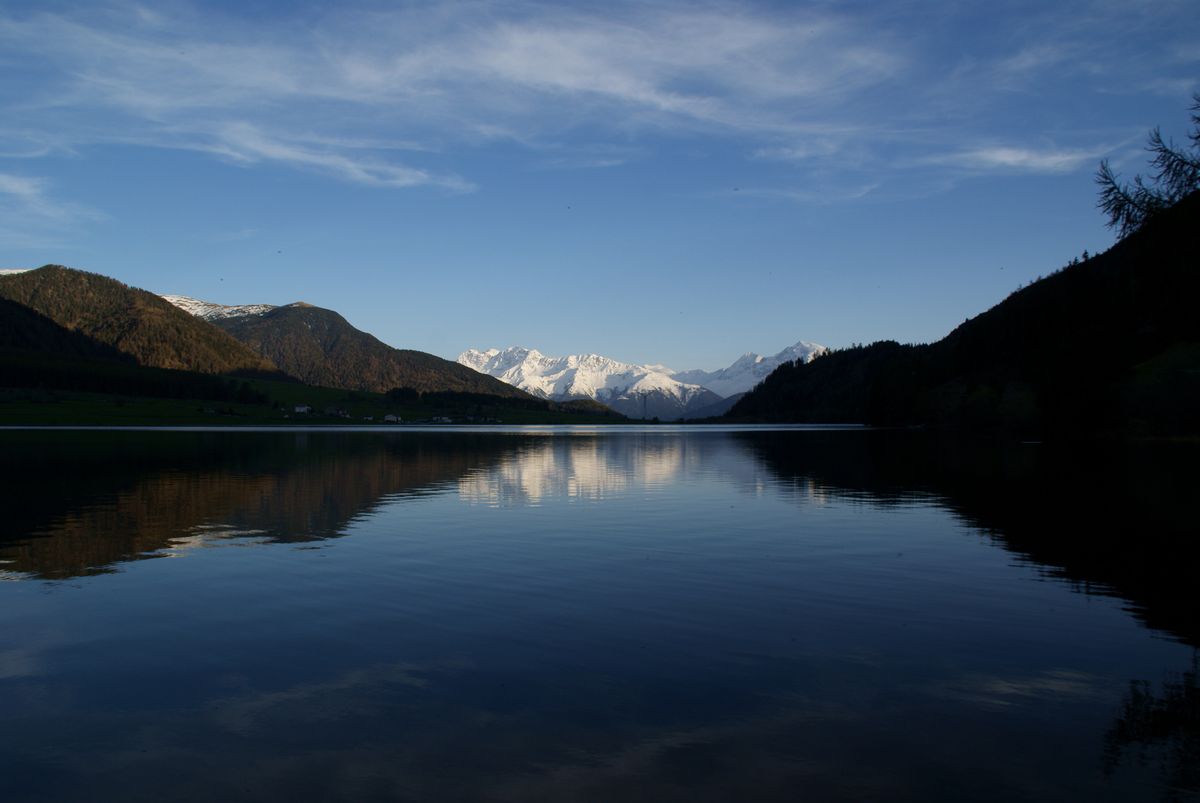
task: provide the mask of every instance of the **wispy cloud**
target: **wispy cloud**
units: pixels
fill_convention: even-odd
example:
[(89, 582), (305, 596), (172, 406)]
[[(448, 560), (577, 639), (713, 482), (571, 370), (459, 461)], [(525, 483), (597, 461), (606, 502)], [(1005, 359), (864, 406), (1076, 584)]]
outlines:
[[(801, 133), (796, 104), (823, 110), (858, 91), (887, 80), (904, 64), (903, 50), (884, 33), (865, 37), (857, 22), (822, 11), (772, 12), (733, 4), (617, 4), (599, 15), (555, 6), (468, 4), (330, 13), (318, 27), (282, 20), (275, 31), (249, 37), (232, 19), (204, 18), (176, 5), (173, 15), (119, 4), (86, 12), (0, 16), (0, 46), (33, 57), (43, 66), (37, 80), (5, 105), (23, 120), (53, 121), (53, 137), (77, 144), (118, 141), (205, 150), (244, 164), (277, 162), (369, 185), (400, 187), (431, 185), (457, 191), (471, 190), (471, 183), (453, 173), (395, 158), (395, 148), (377, 147), (378, 141), (401, 138), (407, 146), (504, 138), (561, 150), (573, 131), (590, 130), (593, 139), (688, 129), (723, 134)], [(612, 165), (619, 157), (554, 153), (548, 158), (566, 165)], [(6, 139), (28, 147), (28, 133), (9, 131)]]
[[(153, 10), (120, 2), (59, 11), (0, 12), (0, 49), (9, 54), (6, 66), (29, 64), (0, 82), (7, 123), (0, 122), (0, 154), (30, 155), (116, 142), (200, 150), (246, 166), (271, 163), (378, 188), (432, 187), (459, 193), (474, 187), (454, 161), (461, 151), (500, 140), (522, 144), (536, 166), (613, 166), (625, 158), (595, 146), (639, 146), (658, 137), (710, 137), (739, 145), (746, 157), (778, 160), (799, 170), (836, 161), (883, 172), (920, 162), (926, 169), (1049, 172), (1077, 169), (1099, 145), (1065, 129), (1052, 111), (1023, 141), (1052, 134), (1059, 147), (1038, 150), (1006, 136), (1007, 144), (962, 148), (1004, 124), (1010, 97), (1068, 77), (1114, 87), (1181, 82), (1196, 62), (1195, 48), (1181, 41), (1164, 42), (1161, 52), (1121, 61), (1118, 35), (1145, 18), (1111, 3), (1085, 2), (1035, 15), (1009, 14), (993, 33), (960, 12), (937, 11), (942, 36), (953, 39), (969, 26), (982, 46), (967, 59), (929, 47), (929, 33), (897, 14), (821, 3), (783, 8), (722, 0), (608, 4), (598, 13), (538, 2), (506, 4), (467, 0), (450, 4), (379, 6), (273, 17), (271, 26), (247, 25), (233, 12), (198, 11), (183, 3)], [(1157, 12), (1159, 28), (1187, 18), (1185, 7), (1167, 4)]]
[(54, 218), (65, 216), (66, 211), (65, 207), (56, 205), (48, 201), (45, 195), (46, 180), (40, 178), (7, 174), (0, 174), (0, 194), (5, 195), (21, 204), (29, 211), (42, 216)]
[(810, 205), (822, 205), (846, 202), (866, 198), (879, 189), (881, 183), (877, 182), (854, 183), (843, 183), (836, 187), (807, 188), (787, 187), (738, 187), (725, 194), (743, 197), (781, 200)]
[(538, 145), (545, 155), (533, 165), (540, 169), (561, 170), (600, 169), (620, 166), (646, 158), (648, 154), (647, 149), (631, 145), (613, 144), (578, 144), (567, 147), (551, 143), (547, 145)]
[(60, 233), (83, 222), (96, 220), (102, 217), (97, 211), (79, 204), (61, 201), (52, 196), (50, 180), (38, 177), (0, 173), (0, 245), (19, 248), (36, 247), (55, 241)]
[(264, 161), (276, 162), (321, 172), (353, 182), (374, 186), (403, 187), (434, 185), (457, 191), (469, 191), (474, 188), (471, 183), (452, 175), (439, 175), (423, 170), (360, 156), (354, 144), (319, 149), (308, 147), (291, 139), (269, 134), (249, 123), (228, 123), (213, 131), (210, 139), (193, 145), (195, 149), (209, 151), (241, 164), (252, 164)]
[(1002, 170), (1038, 173), (1060, 173), (1073, 171), (1085, 165), (1093, 165), (1108, 148), (1091, 150), (1069, 149), (1037, 149), (1011, 146), (993, 145), (973, 148), (926, 159), (929, 164), (942, 164), (980, 171)]

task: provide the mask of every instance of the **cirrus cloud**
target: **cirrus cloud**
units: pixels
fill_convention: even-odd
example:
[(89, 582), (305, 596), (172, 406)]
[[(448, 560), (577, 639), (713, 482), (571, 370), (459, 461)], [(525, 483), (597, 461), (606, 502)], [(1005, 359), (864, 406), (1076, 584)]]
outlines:
[[(1164, 3), (1151, 15), (1097, 0), (1020, 14), (1000, 4), (983, 23), (969, 12), (915, 1), (907, 14), (821, 3), (780, 7), (742, 1), (614, 3), (597, 12), (556, 4), (469, 1), (448, 4), (294, 10), (263, 20), (181, 3), (152, 10), (123, 1), (77, 8), (32, 6), (0, 12), (0, 45), (11, 68), (0, 87), (7, 123), (0, 123), (0, 153), (31, 155), (117, 143), (204, 151), (241, 165), (277, 164), (367, 186), (471, 191), (476, 185), (460, 166), (463, 153), (503, 140), (530, 149), (536, 166), (618, 166), (626, 159), (595, 155), (669, 138), (700, 139), (736, 149), (749, 160), (777, 160), (800, 172), (820, 165), (811, 181), (874, 184), (919, 165), (925, 170), (1063, 172), (1077, 169), (1129, 133), (1071, 124), (1053, 107), (1015, 117), (1010, 104), (1041, 87), (1090, 92), (1132, 92), (1150, 82), (1185, 81), (1198, 57), (1186, 44), (1190, 18), (1184, 5)], [(1145, 52), (1143, 39), (1166, 38), (1153, 53)], [(948, 43), (971, 38), (970, 56)]]

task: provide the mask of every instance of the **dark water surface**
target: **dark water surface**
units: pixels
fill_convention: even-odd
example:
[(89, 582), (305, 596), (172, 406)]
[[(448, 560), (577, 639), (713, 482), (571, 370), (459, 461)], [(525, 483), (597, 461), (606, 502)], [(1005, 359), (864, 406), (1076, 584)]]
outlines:
[(949, 443), (913, 434), (854, 431), (653, 430), (459, 432), (0, 432), (0, 800), (15, 801), (307, 800), (716, 801), (791, 800), (1186, 800), (1200, 797), (1196, 511), (1199, 450), (1193, 445), (1111, 445), (1066, 449), (1034, 444)]

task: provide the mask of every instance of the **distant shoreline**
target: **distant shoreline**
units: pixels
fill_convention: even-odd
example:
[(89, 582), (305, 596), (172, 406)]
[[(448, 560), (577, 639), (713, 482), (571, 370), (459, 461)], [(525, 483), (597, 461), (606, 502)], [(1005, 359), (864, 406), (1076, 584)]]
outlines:
[(248, 424), (242, 425), (113, 425), (60, 424), (0, 425), (0, 431), (11, 432), (46, 431), (111, 431), (220, 432), (326, 432), (332, 431), (374, 433), (408, 432), (413, 433), (453, 432), (466, 433), (504, 433), (508, 432), (579, 433), (606, 431), (670, 432), (684, 430), (703, 430), (707, 432), (774, 431), (872, 431), (876, 429), (863, 424), (694, 424), (677, 422), (657, 424), (634, 423), (624, 424), (508, 424), (480, 425), (476, 424), (398, 425), (281, 424), (277, 425)]

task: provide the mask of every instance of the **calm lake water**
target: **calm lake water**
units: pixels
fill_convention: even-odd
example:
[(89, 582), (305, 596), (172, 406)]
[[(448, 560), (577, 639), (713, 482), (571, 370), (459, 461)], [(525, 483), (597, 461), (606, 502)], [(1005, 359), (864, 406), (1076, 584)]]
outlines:
[(1193, 446), (1109, 445), (1067, 450), (1044, 445), (947, 442), (916, 434), (855, 431), (661, 429), (376, 431), (0, 432), (3, 506), (0, 546), (0, 799), (14, 801), (310, 800), (697, 801), (816, 800), (1184, 800), (1200, 797), (1196, 508), (1200, 450)]

